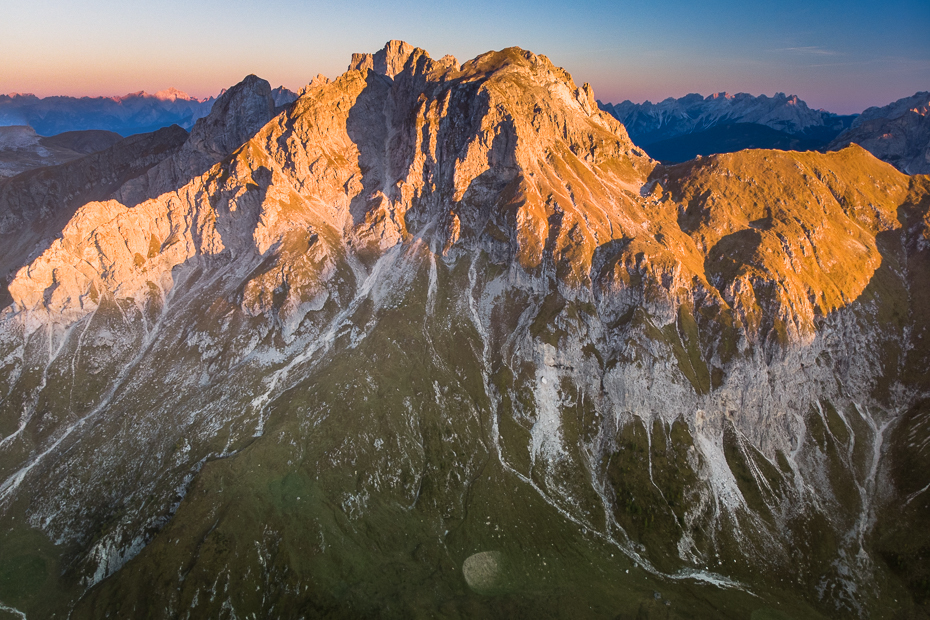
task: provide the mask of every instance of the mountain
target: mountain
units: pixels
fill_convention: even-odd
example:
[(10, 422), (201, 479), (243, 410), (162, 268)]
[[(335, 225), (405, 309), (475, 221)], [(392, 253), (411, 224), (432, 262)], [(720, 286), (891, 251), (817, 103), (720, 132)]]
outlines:
[(930, 174), (930, 92), (920, 92), (911, 97), (904, 98), (883, 107), (873, 107), (866, 110), (852, 123), (851, 127), (838, 136), (828, 147), (835, 151), (853, 143), (858, 144), (871, 152), (875, 156), (909, 174)]
[(215, 164), (231, 154), (274, 116), (275, 105), (272, 91), (268, 82), (250, 74), (243, 81), (223, 92), (213, 105), (208, 115), (198, 120), (192, 129), (189, 137), (178, 152), (136, 178), (128, 180), (111, 196), (127, 207), (133, 207), (146, 200), (183, 187), (190, 179), (200, 176)]
[(747, 148), (766, 148), (788, 150), (838, 150), (855, 142), (880, 159), (909, 174), (930, 174), (930, 94), (921, 92), (885, 106), (869, 108), (860, 115), (841, 116), (822, 111), (814, 111), (796, 97), (778, 93), (773, 97), (720, 93), (705, 97), (694, 93), (678, 99), (669, 98), (657, 104), (624, 102), (616, 104), (598, 102), (599, 106), (624, 124), (632, 140), (651, 156), (665, 162), (682, 162), (699, 155), (733, 152)]
[(30, 94), (18, 94), (0, 95), (0, 126), (15, 125), (29, 125), (42, 135), (54, 135), (69, 131), (90, 130), (103, 130), (117, 133), (123, 136), (154, 131), (175, 124), (188, 129), (192, 127), (196, 120), (204, 116), (210, 111), (214, 98), (197, 99), (175, 89), (169, 89), (152, 95), (142, 91), (119, 97), (73, 97), (57, 96), (40, 98)]
[(746, 149), (757, 148), (800, 151), (820, 149), (824, 146), (823, 141), (813, 138), (805, 138), (773, 129), (767, 126), (755, 123), (724, 123), (705, 130), (659, 141), (645, 146), (644, 150), (651, 156), (663, 162), (680, 163), (702, 156), (723, 153), (730, 153)]
[(297, 94), (282, 86), (280, 86), (272, 90), (272, 98), (276, 109), (291, 104), (298, 98)]
[[(81, 205), (96, 200), (116, 199), (131, 207), (152, 197), (176, 190), (229, 155), (272, 118), (274, 105), (269, 83), (254, 76), (249, 77), (223, 93), (208, 115), (197, 122), (189, 135), (176, 125), (152, 133), (131, 136), (96, 154), (62, 165), (35, 170), (0, 183), (0, 239), (3, 243), (0, 252), (0, 303), (9, 303), (7, 285), (10, 275), (29, 263), (48, 247)], [(65, 135), (62, 141), (69, 144), (77, 143), (81, 138)]]
[[(343, 76), (313, 81), (293, 104), (276, 114), (268, 82), (246, 77), (174, 153), (138, 178), (150, 198), (81, 204), (43, 251), (15, 273), (0, 324), (0, 610), (31, 617), (316, 617), (749, 618), (926, 617), (930, 610), (930, 447), (930, 318), (930, 177), (904, 175), (856, 145), (831, 153), (750, 150), (664, 167), (643, 154), (616, 119), (598, 109), (592, 90), (543, 57), (514, 47), (459, 63), (394, 40), (376, 54), (356, 54)], [(150, 175), (159, 166), (196, 176)]]
[(754, 123), (801, 138), (821, 140), (825, 144), (850, 125), (855, 116), (840, 116), (820, 110), (812, 110), (795, 95), (787, 96), (783, 93), (776, 93), (774, 97), (763, 95), (717, 93), (706, 97), (696, 94), (690, 94), (679, 99), (669, 98), (656, 104), (647, 101), (642, 104), (635, 104), (627, 100), (619, 104), (599, 103), (600, 107), (622, 122), (635, 143), (644, 147), (660, 141), (707, 130), (722, 125)]
[(0, 127), (0, 178), (12, 176), (33, 168), (59, 164), (76, 159), (84, 155), (105, 149), (121, 139), (121, 135), (111, 132), (96, 130), (68, 132), (49, 137), (41, 137), (29, 126)]
[(39, 143), (46, 147), (55, 147), (70, 150), (80, 155), (95, 153), (110, 147), (122, 138), (118, 133), (101, 130), (85, 130), (83, 131), (71, 131), (40, 138)]
[(125, 182), (138, 176), (176, 151), (187, 140), (187, 132), (176, 126), (148, 134), (141, 134), (120, 140), (109, 148), (62, 164), (28, 171), (6, 180), (0, 180), (0, 304), (9, 304), (7, 285), (12, 275), (43, 252), (80, 207), (90, 201), (106, 199)]

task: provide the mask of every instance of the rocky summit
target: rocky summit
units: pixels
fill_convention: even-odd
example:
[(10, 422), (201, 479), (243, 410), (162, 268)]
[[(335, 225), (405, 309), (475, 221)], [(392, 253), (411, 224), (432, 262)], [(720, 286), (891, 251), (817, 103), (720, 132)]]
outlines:
[[(0, 325), (0, 616), (39, 618), (443, 617), (610, 618), (923, 618), (930, 608), (930, 177), (906, 175), (855, 145), (828, 154), (751, 150), (662, 167), (633, 145), (620, 121), (599, 110), (592, 90), (540, 55), (511, 47), (463, 63), (392, 41), (380, 53), (355, 55), (344, 75), (313, 80), (293, 103), (277, 103), (268, 83), (252, 76), (228, 90), (193, 128), (126, 149), (118, 184), (107, 171), (118, 144), (98, 154), (99, 194), (79, 185), (42, 204), (44, 228), (30, 229), (1, 201), (0, 223), (35, 236), (0, 256), (11, 272)], [(35, 187), (59, 188), (67, 175), (60, 166)]]

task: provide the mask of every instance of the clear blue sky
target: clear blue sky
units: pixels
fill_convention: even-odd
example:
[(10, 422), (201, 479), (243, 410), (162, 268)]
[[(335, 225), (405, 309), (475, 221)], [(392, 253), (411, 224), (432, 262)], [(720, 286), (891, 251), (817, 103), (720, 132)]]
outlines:
[(547, 55), (580, 82), (590, 82), (601, 101), (661, 99), (693, 92), (795, 93), (814, 107), (849, 114), (930, 88), (930, 0), (910, 0), (825, 2), (792, 0), (760, 3), (727, 0), (652, 2), (508, 2), (503, 0), (414, 2), (405, 0), (389, 3), (220, 0), (0, 0), (0, 93), (31, 92), (40, 95), (116, 95), (141, 90), (152, 92), (173, 86), (197, 96), (214, 94), (251, 73), (296, 90), (318, 73), (333, 77), (345, 70), (352, 52), (378, 50), (388, 39), (402, 39), (426, 49), (434, 58), (450, 53), (463, 61), (485, 51), (516, 45)]

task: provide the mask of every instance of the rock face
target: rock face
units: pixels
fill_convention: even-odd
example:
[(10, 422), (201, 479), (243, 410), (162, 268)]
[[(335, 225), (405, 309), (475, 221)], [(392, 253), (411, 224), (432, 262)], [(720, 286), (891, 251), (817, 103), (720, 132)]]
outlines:
[(197, 122), (191, 132), (190, 140), (185, 150), (200, 152), (214, 159), (222, 159), (238, 148), (271, 119), (275, 105), (268, 82), (250, 74), (242, 81), (228, 90), (217, 99), (208, 115)]
[(274, 116), (275, 105), (269, 83), (253, 75), (249, 75), (241, 82), (227, 90), (218, 98), (207, 116), (197, 121), (180, 151), (150, 170), (143, 176), (130, 180), (115, 193), (114, 197), (130, 208), (143, 201), (180, 188), (190, 180), (199, 176), (242, 145)]
[(379, 74), (392, 78), (403, 70), (408, 60), (415, 51), (414, 47), (403, 41), (392, 40), (381, 50), (373, 54), (353, 54), (352, 60), (348, 68), (349, 71), (356, 71), (365, 72), (372, 70)]
[(151, 95), (144, 92), (133, 93), (122, 97), (84, 97), (80, 98), (59, 96), (42, 98), (29, 94), (18, 94), (0, 95), (0, 126), (15, 125), (30, 125), (41, 135), (53, 135), (71, 131), (90, 130), (103, 130), (115, 132), (124, 136), (152, 131), (175, 124), (187, 129), (191, 128), (198, 119), (209, 113), (214, 99), (197, 99), (175, 89), (168, 89)]
[(0, 127), (0, 179), (13, 176), (30, 169), (59, 164), (74, 160), (83, 155), (103, 150), (120, 140), (121, 136), (113, 132), (93, 130), (68, 132), (50, 137), (39, 136), (32, 127), (25, 126)]
[(656, 104), (649, 102), (637, 105), (627, 100), (619, 104), (602, 103), (598, 104), (623, 123), (634, 142), (643, 146), (689, 134), (701, 132), (722, 125), (737, 123), (749, 123), (761, 125), (794, 136), (827, 142), (848, 126), (854, 116), (840, 116), (819, 110), (811, 110), (806, 103), (794, 95), (787, 96), (783, 93), (776, 93), (774, 97), (763, 95), (717, 93), (706, 97), (696, 94), (690, 94), (679, 99), (669, 98)]
[(913, 96), (899, 100), (881, 108), (875, 107), (867, 109), (853, 122), (852, 126), (837, 137), (828, 147), (832, 150), (838, 150), (850, 144), (858, 144), (880, 159), (889, 163), (909, 174), (930, 174), (930, 92), (919, 92)]
[[(179, 151), (189, 135), (183, 129), (174, 126), (149, 134), (141, 134), (123, 139), (104, 150), (60, 165), (32, 170), (0, 182), (0, 303), (9, 303), (7, 285), (11, 275), (41, 254), (61, 231), (79, 207), (93, 200), (107, 199), (127, 181), (137, 177)], [(83, 140), (86, 136), (63, 136), (70, 142)]]
[(923, 587), (930, 536), (928, 366), (930, 362), (930, 178), (902, 174), (855, 145), (831, 154), (749, 151), (660, 167), (633, 144), (620, 122), (598, 109), (592, 91), (542, 56), (511, 47), (459, 64), (398, 41), (375, 54), (354, 56), (348, 71), (334, 80), (317, 79), (274, 118), (268, 85), (248, 77), (169, 161), (216, 162), (156, 196), (157, 178), (146, 173), (148, 198), (131, 205), (129, 189), (80, 207), (45, 251), (16, 274), (0, 323), (0, 556), (20, 580), (0, 580), (0, 601), (33, 617), (220, 616), (410, 616), (644, 617), (917, 617), (928, 610)]

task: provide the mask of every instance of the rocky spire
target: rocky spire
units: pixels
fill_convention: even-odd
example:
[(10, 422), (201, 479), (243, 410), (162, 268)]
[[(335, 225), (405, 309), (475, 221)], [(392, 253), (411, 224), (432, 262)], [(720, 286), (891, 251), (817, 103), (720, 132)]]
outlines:
[(370, 70), (388, 77), (392, 78), (403, 70), (410, 57), (417, 52), (427, 56), (426, 52), (403, 41), (391, 40), (379, 51), (374, 54), (364, 53), (354, 53), (348, 69), (363, 71)]

